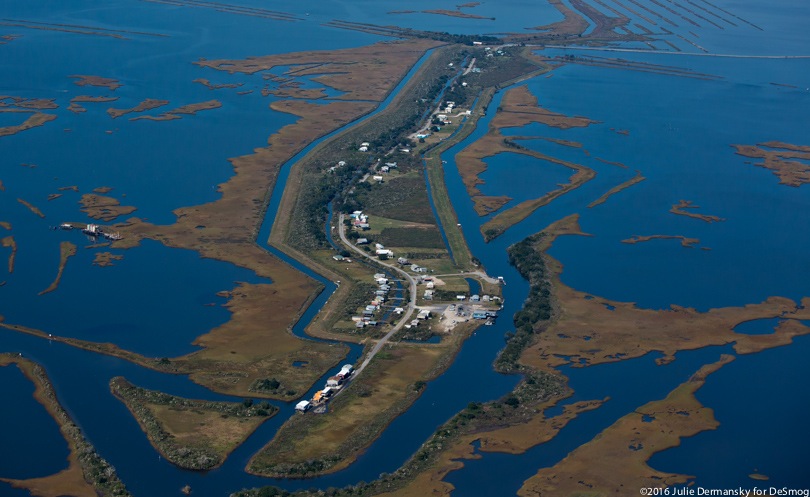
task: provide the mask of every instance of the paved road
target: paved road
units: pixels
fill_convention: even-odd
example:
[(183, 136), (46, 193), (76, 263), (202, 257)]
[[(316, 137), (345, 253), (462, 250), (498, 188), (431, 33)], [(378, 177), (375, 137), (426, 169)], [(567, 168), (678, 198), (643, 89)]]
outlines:
[(470, 275), (474, 275), (478, 276), (489, 283), (494, 284), (499, 284), (500, 280), (492, 277), (480, 270), (470, 271), (455, 273), (432, 275), (430, 276), (439, 277), (460, 276), (465, 277)]
[(410, 284), (410, 300), (408, 304), (407, 309), (398, 323), (382, 338), (378, 341), (361, 364), (356, 370), (354, 378), (358, 376), (391, 337), (403, 327), (409, 321), (416, 307), (417, 288), (417, 284), (415, 280), (412, 276), (395, 265), (374, 259), (367, 253), (352, 243), (346, 238), (344, 220), (344, 214), (340, 214), (338, 223), (340, 240), (349, 248), (364, 257), (369, 259), (373, 259), (376, 263), (391, 269), (402, 275)]
[(473, 57), (470, 63), (463, 73), (462, 76), (465, 76), (471, 72), (475, 65), (476, 59), (477, 58)]

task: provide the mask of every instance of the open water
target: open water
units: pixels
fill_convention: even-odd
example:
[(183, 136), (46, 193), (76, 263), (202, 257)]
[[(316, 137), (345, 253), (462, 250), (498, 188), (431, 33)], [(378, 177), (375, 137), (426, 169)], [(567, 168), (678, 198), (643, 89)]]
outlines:
[[(187, 483), (196, 495), (221, 496), (241, 488), (274, 483), (289, 489), (347, 485), (397, 469), (440, 424), (471, 401), (494, 400), (510, 390), (519, 378), (499, 375), (490, 369), (514, 314), (528, 293), (528, 286), (506, 260), (505, 248), (566, 215), (580, 212), (583, 230), (596, 236), (560, 238), (550, 253), (565, 264), (563, 280), (575, 289), (657, 310), (676, 303), (701, 309), (758, 302), (774, 294), (796, 299), (809, 294), (810, 259), (806, 255), (810, 201), (806, 188), (780, 186), (776, 177), (734, 153), (730, 145), (776, 140), (810, 146), (806, 113), (810, 103), (810, 62), (805, 59), (726, 59), (665, 54), (619, 54), (608, 52), (594, 54), (676, 66), (721, 77), (715, 81), (570, 65), (528, 82), (529, 89), (552, 111), (601, 121), (585, 129), (558, 130), (537, 124), (507, 133), (580, 141), (588, 153), (543, 140), (528, 140), (522, 145), (595, 168), (596, 179), (543, 208), (487, 245), (477, 230), (485, 219), (477, 216), (454, 168), (454, 154), (485, 131), (502, 95), (498, 93), (472, 137), (444, 155), (448, 188), (471, 249), (492, 275), (505, 276), (506, 307), (496, 325), (481, 329), (466, 342), (452, 368), (429, 385), (411, 410), (400, 416), (352, 467), (331, 476), (305, 481), (274, 481), (245, 475), (243, 466), (293, 411), (287, 403), (218, 469), (203, 474), (180, 470), (160, 458), (121, 403), (109, 394), (108, 379), (121, 374), (139, 385), (193, 398), (225, 399), (179, 376), (164, 375), (115, 359), (4, 330), (0, 334), (0, 350), (21, 353), (45, 366), (62, 403), (100, 453), (112, 463), (135, 496), (175, 495)], [(159, 224), (173, 222), (172, 209), (216, 199), (216, 187), (233, 173), (226, 159), (249, 152), (294, 118), (268, 109), (274, 97), (261, 97), (261, 76), (232, 75), (196, 67), (192, 61), (365, 45), (382, 38), (320, 25), (336, 19), (463, 33), (515, 31), (560, 20), (555, 8), (526, 1), (487, 2), (468, 11), (492, 19), (465, 19), (421, 13), (387, 14), (393, 10), (454, 9), (456, 2), (415, 1), (404, 7), (387, 2), (336, 1), (283, 4), (241, 0), (241, 5), (293, 12), (302, 20), (290, 22), (135, 0), (6, 3), (0, 9), (4, 19), (69, 24), (130, 31), (123, 39), (0, 25), (0, 35), (22, 35), (0, 46), (0, 94), (57, 99), (56, 121), (0, 140), (1, 166), (0, 221), (9, 221), (19, 248), (13, 274), (4, 271), (8, 248), (0, 248), (0, 313), (6, 321), (37, 327), (54, 334), (107, 341), (156, 357), (190, 352), (192, 339), (229, 318), (216, 292), (233, 288), (236, 281), (263, 281), (244, 269), (150, 242), (131, 250), (112, 250), (125, 258), (107, 269), (94, 266), (80, 234), (48, 230), (63, 220), (86, 220), (78, 209), (78, 193), (56, 189), (76, 184), (82, 193), (104, 185), (125, 205), (137, 205), (136, 215)], [(714, 409), (721, 428), (696, 436), (650, 460), (655, 469), (692, 474), (702, 486), (752, 486), (747, 475), (755, 471), (769, 475), (774, 486), (809, 486), (802, 462), (810, 437), (801, 416), (810, 405), (803, 383), (810, 340), (800, 337), (794, 344), (738, 359), (711, 376), (697, 398)], [(552, 465), (635, 407), (659, 398), (728, 348), (714, 348), (680, 354), (670, 366), (654, 366), (653, 355), (614, 364), (565, 370), (577, 400), (612, 397), (602, 408), (579, 416), (552, 441), (518, 456), (485, 453), (448, 477), (459, 496), (509, 495), (539, 469)], [(715, 4), (757, 24), (762, 30), (741, 22), (722, 30), (704, 24), (691, 39), (718, 54), (806, 55), (808, 7), (792, 1), (716, 0)], [(34, 477), (66, 467), (64, 442), (42, 407), (30, 398), (31, 384), (13, 368), (2, 369), (2, 426), (36, 425), (36, 430), (2, 430), (0, 477)], [(489, 159), (483, 191), (520, 200), (544, 193), (561, 180), (556, 167), (503, 155)], [(111, 120), (105, 109), (132, 107), (145, 98), (170, 99), (170, 104), (149, 114), (204, 100), (219, 99), (224, 107), (166, 122)], [(62, 239), (79, 245), (56, 292), (37, 296), (54, 278)], [(726, 218), (713, 225), (667, 212), (680, 199), (693, 200), (700, 212)], [(631, 245), (620, 243), (631, 235), (682, 235), (701, 239), (697, 248), (684, 248), (674, 239)], [(98, 75), (122, 80), (119, 90), (74, 86), (70, 74)], [(587, 204), (615, 185), (633, 177), (637, 168), (648, 179), (589, 210)], [(121, 97), (113, 103), (83, 103), (87, 113), (74, 114), (66, 109), (71, 97), (91, 94)], [(298, 334), (331, 294), (332, 283), (321, 279), (325, 289), (295, 329)], [(267, 240), (286, 172), (273, 195), (259, 241)], [(244, 83), (239, 89), (209, 90), (191, 80), (206, 77), (214, 83)], [(769, 322), (739, 328), (742, 333), (767, 333)], [(16, 200), (27, 199), (46, 214), (41, 220)], [(0, 126), (20, 123), (9, 113), (0, 113)], [(699, 51), (673, 35), (672, 42), (687, 51)], [(627, 170), (598, 161), (596, 157), (627, 164)], [(1, 484), (0, 495), (22, 494)], [(506, 181), (509, 175), (532, 179), (524, 182)], [(581, 52), (550, 50), (552, 56)], [(688, 37), (687, 28), (671, 29)]]

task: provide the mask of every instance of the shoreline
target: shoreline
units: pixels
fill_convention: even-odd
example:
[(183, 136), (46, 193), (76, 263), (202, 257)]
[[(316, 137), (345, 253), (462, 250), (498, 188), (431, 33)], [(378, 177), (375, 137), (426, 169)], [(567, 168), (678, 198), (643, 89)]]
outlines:
[[(20, 480), (5, 478), (0, 479), (16, 488), (23, 488), (39, 497), (59, 497), (69, 492), (78, 497), (114, 496), (124, 497), (131, 496), (118, 477), (113, 467), (98, 455), (60, 403), (51, 382), (42, 366), (19, 355), (7, 353), (0, 353), (0, 367), (16, 365), (35, 386), (34, 397), (55, 421), (69, 448), (68, 467), (56, 474), (44, 477)], [(94, 478), (103, 474), (107, 476), (102, 480)], [(88, 481), (95, 481), (96, 485), (91, 485)]]

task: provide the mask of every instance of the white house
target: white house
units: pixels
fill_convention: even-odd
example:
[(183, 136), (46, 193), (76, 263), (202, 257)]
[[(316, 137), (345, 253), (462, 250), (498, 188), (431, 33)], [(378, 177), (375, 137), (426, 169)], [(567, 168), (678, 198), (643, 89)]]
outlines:
[(368, 151), (368, 147), (366, 146), (361, 146), (358, 150), (361, 152), (366, 152)]
[(312, 404), (308, 401), (307, 400), (303, 400), (299, 402), (295, 405), (295, 410), (301, 412), (305, 412), (310, 409)]

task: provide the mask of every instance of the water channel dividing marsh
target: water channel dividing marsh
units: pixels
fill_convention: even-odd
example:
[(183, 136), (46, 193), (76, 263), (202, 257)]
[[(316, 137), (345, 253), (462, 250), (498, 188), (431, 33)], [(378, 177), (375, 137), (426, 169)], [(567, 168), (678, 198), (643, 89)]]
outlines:
[[(649, 465), (659, 471), (695, 475), (700, 485), (750, 484), (749, 473), (762, 472), (776, 485), (807, 485), (800, 454), (807, 432), (795, 414), (808, 404), (799, 380), (806, 375), (806, 322), (778, 315), (810, 295), (804, 223), (809, 203), (807, 186), (782, 186), (770, 170), (753, 165), (767, 159), (737, 155), (736, 144), (767, 148), (773, 141), (805, 147), (807, 60), (734, 59), (645, 53), (620, 56), (720, 77), (699, 79), (574, 63), (498, 92), (471, 135), (442, 155), (447, 189), (469, 249), (491, 276), (503, 276), (505, 305), (495, 325), (480, 328), (462, 345), (454, 362), (345, 469), (310, 480), (277, 480), (245, 474), (247, 464), (294, 413), (291, 401), (310, 397), (340, 361), (356, 363), (363, 349), (310, 339), (303, 330), (335, 291), (335, 284), (267, 244), (293, 163), (374, 107), (382, 111), (425, 61), (426, 41), (397, 61), (397, 70), (354, 86), (338, 60), (326, 76), (313, 66), (295, 87), (262, 76), (290, 77), (290, 54), (370, 46), (384, 37), (320, 24), (335, 19), (466, 33), (514, 31), (559, 20), (563, 16), (549, 4), (528, 8), (520, 1), (465, 7), (463, 11), (493, 20), (422, 13), (393, 15), (384, 4), (339, 1), (284, 7), (292, 21), (189, 5), (115, 1), (102, 8), (84, 0), (71, 0), (55, 7), (41, 2), (3, 6), (3, 17), (122, 30), (125, 39), (0, 24), (0, 34), (22, 34), (0, 47), (9, 63), (0, 80), (13, 96), (55, 100), (54, 120), (1, 138), (5, 162), (0, 177), (0, 238), (14, 237), (14, 272), (6, 271), (11, 241), (0, 247), (0, 312), (4, 323), (42, 329), (40, 338), (0, 327), (0, 347), (43, 363), (61, 402), (102, 456), (111, 462), (134, 495), (175, 495), (188, 483), (196, 495), (225, 495), (241, 488), (276, 484), (288, 490), (351, 486), (397, 470), (437, 428), (471, 403), (491, 401), (511, 392), (520, 378), (496, 373), (490, 368), (530, 288), (505, 257), (505, 248), (574, 213), (588, 237), (562, 236), (547, 253), (563, 266), (560, 298), (577, 301), (590, 317), (647, 316), (676, 305), (672, 315), (715, 316), (709, 309), (750, 307), (747, 322), (728, 321), (727, 338), (711, 347), (685, 352), (662, 345), (652, 331), (643, 348), (674, 354), (674, 362), (656, 366), (657, 353), (631, 353), (611, 363), (576, 368), (581, 349), (603, 347), (606, 337), (583, 332), (575, 347), (551, 349), (543, 367), (558, 367), (575, 393), (546, 412), (548, 418), (579, 402), (610, 399), (568, 421), (556, 437), (519, 455), (488, 452), (486, 444), (462, 449), (480, 455), (446, 477), (460, 497), (514, 493), (539, 470), (557, 467), (564, 457), (645, 403), (661, 399), (723, 353), (748, 352), (791, 335), (793, 343), (752, 354), (743, 354), (711, 375), (694, 397), (713, 412), (720, 426), (682, 441), (682, 446), (653, 455)], [(522, 87), (552, 114), (587, 117), (590, 126), (562, 129), (538, 123), (503, 129), (502, 136), (534, 154), (545, 154), (593, 169), (595, 178), (523, 214), (486, 245), (480, 228), (497, 214), (479, 217), (458, 168), (457, 154), (485, 136), (507, 93)], [(249, 389), (252, 381), (284, 368), (295, 379), (276, 416), (263, 423), (217, 468), (203, 474), (179, 469), (158, 455), (126, 408), (109, 393), (109, 379), (122, 375), (136, 385), (186, 398), (236, 402), (261, 395)], [(717, 1), (703, 7), (740, 25), (720, 30), (681, 9), (700, 29), (680, 17), (668, 28), (715, 53), (800, 54), (806, 46), (806, 8), (781, 0), (765, 9), (756, 1)], [(234, 343), (205, 358), (212, 362), (261, 347), (282, 348), (305, 339), (317, 353), (278, 353), (279, 363), (257, 365), (250, 378), (188, 376), (165, 373), (47, 339), (47, 334), (108, 343), (142, 354), (145, 361), (194, 353), (215, 342)], [(39, 404), (30, 400), (30, 384), (11, 367), (0, 368), (14, 411), (4, 413), (8, 426), (31, 420), (34, 430), (9, 433), (24, 438), (3, 466), (2, 477), (23, 478), (53, 474), (65, 468), (64, 442)], [(571, 176), (571, 169), (508, 150), (484, 160), (482, 196), (514, 198), (499, 211), (548, 193)], [(92, 222), (80, 209), (80, 196), (97, 193), (138, 209), (118, 218), (127, 239), (140, 246), (87, 248), (82, 234), (48, 229), (64, 221)], [(128, 119), (213, 99), (223, 106), (163, 122)], [(67, 259), (58, 288), (41, 296), (58, 271), (61, 242), (76, 244), (76, 255)], [(107, 108), (131, 109), (148, 98), (167, 100), (168, 105), (111, 119)], [(280, 145), (287, 151), (263, 163), (243, 159), (258, 147), (277, 152)], [(724, 218), (720, 223), (670, 212), (685, 199), (687, 212)], [(457, 9), (455, 4), (419, 1), (408, 9)], [(0, 126), (19, 124), (30, 114), (2, 112)], [(279, 62), (273, 69), (249, 67), (252, 55)], [(96, 86), (77, 86), (69, 75), (97, 75)], [(242, 61), (245, 73), (230, 73), (215, 60)], [(588, 208), (609, 190), (635, 177), (645, 177)], [(106, 268), (92, 264), (103, 252), (122, 257)], [(239, 205), (249, 214), (235, 219), (219, 207)], [(699, 49), (674, 35), (663, 37), (684, 50)], [(660, 236), (701, 240), (692, 249)], [(615, 2), (608, 3), (642, 25), (650, 24)], [(378, 62), (372, 48), (360, 50), (365, 64)], [(582, 54), (575, 50), (546, 49), (544, 55)], [(82, 95), (119, 99), (113, 101), (73, 100)], [(255, 341), (232, 342), (247, 329)], [(633, 237), (655, 237), (644, 243), (620, 243)], [(212, 248), (215, 239), (229, 240), (226, 248)], [(638, 2), (669, 17), (653, 2)], [(275, 290), (295, 298), (282, 304)], [(86, 112), (71, 112), (70, 103), (79, 103)], [(274, 8), (245, 1), (245, 8)], [(17, 198), (42, 211), (44, 219)]]

